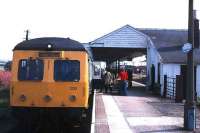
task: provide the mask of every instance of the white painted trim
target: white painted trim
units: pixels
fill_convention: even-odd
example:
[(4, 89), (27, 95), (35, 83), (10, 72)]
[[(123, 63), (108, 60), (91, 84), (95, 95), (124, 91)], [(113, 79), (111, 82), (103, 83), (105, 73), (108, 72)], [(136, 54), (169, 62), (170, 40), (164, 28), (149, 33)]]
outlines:
[(95, 133), (95, 117), (96, 113), (95, 115), (96, 103), (95, 105), (96, 101), (96, 98), (95, 100), (96, 96), (96, 91), (94, 91), (93, 102), (93, 106), (92, 115), (91, 128), (90, 133)]
[(122, 113), (119, 109), (118, 106), (114, 100), (112, 96), (106, 95), (102, 95), (103, 100), (105, 108), (105, 110), (106, 114), (109, 127), (110, 133), (132, 133), (132, 132)]
[(126, 25), (111, 32), (103, 36), (98, 38), (93, 41), (89, 42), (90, 45), (94, 44), (98, 41), (106, 38), (112, 35), (121, 31), (122, 29), (127, 28), (128, 28), (134, 31), (144, 37), (144, 39), (149, 37), (148, 36), (139, 31), (133, 27), (127, 24), (128, 25)]
[(138, 82), (132, 81), (132, 83), (140, 86), (146, 87), (146, 85)]

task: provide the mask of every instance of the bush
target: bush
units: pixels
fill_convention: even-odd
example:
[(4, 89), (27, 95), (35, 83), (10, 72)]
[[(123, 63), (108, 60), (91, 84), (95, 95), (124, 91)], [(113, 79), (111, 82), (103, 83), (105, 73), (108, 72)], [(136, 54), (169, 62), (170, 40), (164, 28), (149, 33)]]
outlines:
[(11, 71), (11, 67), (12, 63), (13, 62), (9, 61), (5, 64), (4, 69), (4, 70), (9, 71)]
[[(8, 107), (9, 105), (9, 90), (7, 89), (2, 89), (4, 90), (0, 90), (0, 108), (3, 107)], [(0, 115), (1, 115), (1, 114), (0, 113)]]
[(197, 105), (200, 106), (200, 97), (197, 97)]
[(0, 71), (0, 85), (3, 87), (8, 88), (10, 86), (11, 76), (11, 72), (7, 71)]

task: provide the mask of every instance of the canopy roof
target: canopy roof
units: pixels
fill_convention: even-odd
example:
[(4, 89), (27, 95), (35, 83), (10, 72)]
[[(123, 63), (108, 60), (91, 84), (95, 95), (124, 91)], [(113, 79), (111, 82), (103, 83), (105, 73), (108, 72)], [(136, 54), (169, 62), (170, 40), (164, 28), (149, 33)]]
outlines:
[(92, 47), (92, 51), (94, 55), (94, 60), (99, 61), (108, 61), (108, 60), (112, 62), (113, 61), (120, 59), (125, 60), (132, 60), (132, 58), (144, 55), (145, 53), (146, 55), (146, 49), (142, 48), (118, 48), (102, 47), (103, 48), (97, 47), (99, 48), (95, 47)]
[(93, 41), (88, 43), (91, 48), (93, 54), (94, 60), (99, 61), (107, 61), (105, 60), (113, 61), (118, 59), (127, 60), (132, 60), (132, 58), (140, 56), (146, 54), (146, 50), (148, 42), (148, 36), (137, 30), (131, 26), (130, 25), (126, 25), (105, 35), (96, 39)]

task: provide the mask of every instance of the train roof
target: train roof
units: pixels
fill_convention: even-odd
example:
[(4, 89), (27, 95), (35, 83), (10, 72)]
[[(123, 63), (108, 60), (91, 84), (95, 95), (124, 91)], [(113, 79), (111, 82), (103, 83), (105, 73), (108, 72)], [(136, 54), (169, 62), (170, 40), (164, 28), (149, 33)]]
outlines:
[[(80, 42), (73, 40), (69, 38), (65, 38), (51, 37), (45, 37), (41, 38), (37, 38), (28, 40), (26, 40), (16, 45), (14, 49), (12, 50), (46, 50), (63, 51), (86, 51), (85, 47)], [(51, 45), (51, 48), (48, 48), (49, 45)]]

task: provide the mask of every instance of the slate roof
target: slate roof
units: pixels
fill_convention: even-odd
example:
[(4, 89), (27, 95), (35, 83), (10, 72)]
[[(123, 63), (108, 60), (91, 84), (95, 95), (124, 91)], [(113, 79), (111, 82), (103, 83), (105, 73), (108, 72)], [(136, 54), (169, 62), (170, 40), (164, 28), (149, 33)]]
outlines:
[(154, 45), (155, 45), (157, 49), (165, 47), (179, 46), (187, 42), (187, 30), (174, 30), (158, 29), (138, 29), (142, 32), (150, 37), (154, 43)]
[[(182, 64), (186, 64), (187, 62), (187, 54), (184, 53), (180, 50), (172, 50), (170, 51), (166, 51), (162, 52), (164, 51), (159, 52), (162, 58), (162, 62), (165, 63), (171, 63)], [(200, 64), (200, 51), (199, 49), (195, 49), (194, 52), (194, 64)]]
[(43, 38), (37, 38), (24, 41), (20, 43), (15, 46), (14, 50), (49, 50), (48, 48), (48, 45), (51, 44), (52, 46), (52, 48), (50, 50), (62, 51), (62, 50), (65, 51), (86, 51), (83, 45), (77, 41), (73, 40), (69, 38), (65, 38), (51, 37), (45, 37)]
[[(157, 29), (137, 29), (140, 31), (149, 36), (153, 42), (161, 57), (163, 63), (171, 63), (186, 64), (187, 60), (187, 54), (183, 53), (181, 50), (183, 44), (187, 42), (187, 30), (175, 30)], [(200, 64), (200, 49), (195, 49), (194, 52), (194, 63), (196, 64)]]

